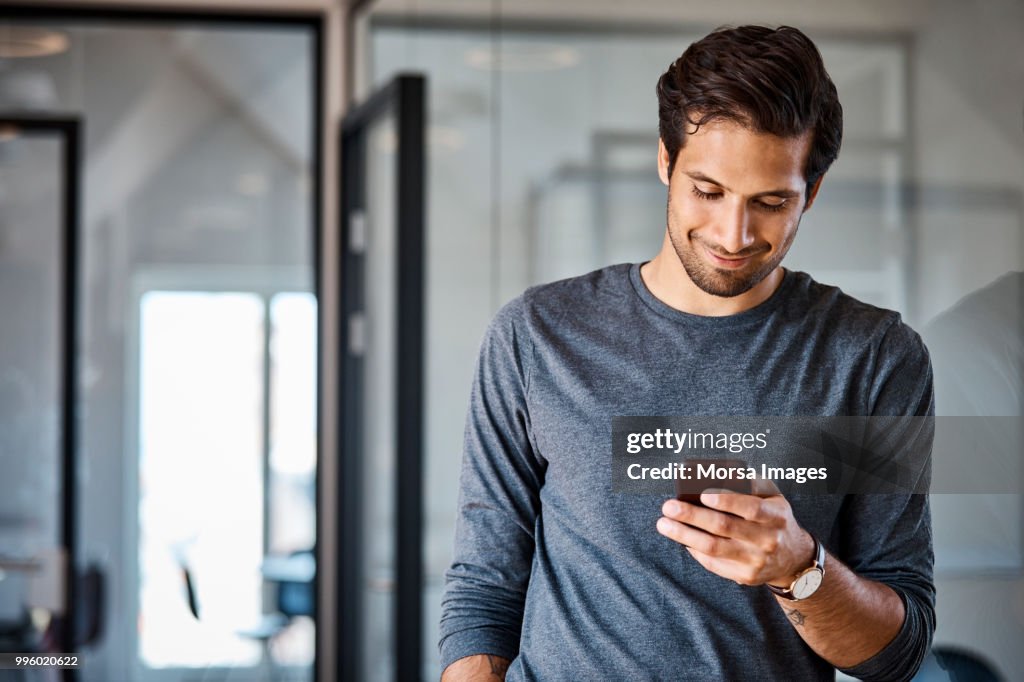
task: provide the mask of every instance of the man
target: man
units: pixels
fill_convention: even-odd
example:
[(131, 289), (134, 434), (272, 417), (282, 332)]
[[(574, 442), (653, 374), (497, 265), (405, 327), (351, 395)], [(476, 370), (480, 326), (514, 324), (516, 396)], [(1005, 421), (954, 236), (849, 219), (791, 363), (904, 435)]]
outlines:
[(836, 667), (862, 679), (895, 680), (911, 678), (929, 646), (935, 623), (929, 510), (926, 495), (867, 496), (703, 494), (704, 505), (611, 492), (610, 420), (618, 415), (928, 415), (932, 409), (931, 373), (926, 348), (896, 313), (871, 307), (780, 265), (840, 146), (842, 117), (836, 91), (811, 40), (794, 28), (743, 27), (716, 31), (688, 48), (659, 80), (660, 139), (657, 171), (669, 189), (666, 236), (661, 250), (650, 263), (613, 267), (529, 290), (499, 311), (483, 342), (467, 425), (455, 549), (443, 601), (440, 645), (444, 680), (544, 680), (833, 679)]

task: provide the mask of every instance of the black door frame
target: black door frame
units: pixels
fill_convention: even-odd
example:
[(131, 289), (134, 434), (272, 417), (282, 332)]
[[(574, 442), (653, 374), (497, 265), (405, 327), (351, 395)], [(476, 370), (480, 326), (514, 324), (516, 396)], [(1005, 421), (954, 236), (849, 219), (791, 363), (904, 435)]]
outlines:
[(339, 337), (341, 399), (339, 403), (340, 444), (339, 489), (340, 501), (339, 545), (341, 552), (338, 604), (340, 640), (337, 667), (339, 679), (354, 682), (365, 679), (360, 652), (364, 607), (360, 572), (363, 550), (362, 432), (364, 367), (351, 324), (365, 312), (366, 295), (364, 237), (352, 219), (366, 209), (367, 180), (365, 175), (368, 126), (390, 113), (397, 125), (396, 202), (396, 293), (394, 314), (396, 331), (395, 438), (395, 546), (396, 568), (392, 642), (396, 680), (420, 680), (422, 667), (423, 505), (423, 446), (425, 222), (425, 123), (426, 79), (420, 74), (401, 74), (346, 115), (341, 129), (340, 226), (339, 255), (342, 277), (342, 289)]
[[(73, 116), (33, 116), (0, 114), (0, 125), (15, 132), (56, 135), (61, 140), (61, 191), (60, 202), (62, 214), (59, 260), (60, 323), (58, 392), (60, 396), (59, 477), (60, 507), (59, 524), (59, 540), (64, 551), (64, 610), (58, 626), (59, 647), (64, 654), (75, 651), (77, 527), (76, 465), (75, 448), (77, 437), (76, 431), (77, 317), (78, 242), (80, 213), (81, 135), (82, 124), (80, 118)], [(74, 679), (73, 670), (64, 669), (64, 680)]]

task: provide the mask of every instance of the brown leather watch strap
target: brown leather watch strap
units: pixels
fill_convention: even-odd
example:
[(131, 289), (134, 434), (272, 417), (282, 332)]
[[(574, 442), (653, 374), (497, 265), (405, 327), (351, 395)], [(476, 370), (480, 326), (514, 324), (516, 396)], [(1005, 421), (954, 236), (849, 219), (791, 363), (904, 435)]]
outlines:
[(788, 587), (784, 588), (779, 587), (766, 583), (766, 587), (774, 594), (792, 601), (797, 601), (800, 599), (794, 595), (794, 589), (798, 581), (809, 572), (814, 571), (819, 571), (824, 577), (825, 550), (823, 544), (814, 537), (815, 545), (815, 555), (814, 560), (811, 566), (799, 572), (793, 579)]

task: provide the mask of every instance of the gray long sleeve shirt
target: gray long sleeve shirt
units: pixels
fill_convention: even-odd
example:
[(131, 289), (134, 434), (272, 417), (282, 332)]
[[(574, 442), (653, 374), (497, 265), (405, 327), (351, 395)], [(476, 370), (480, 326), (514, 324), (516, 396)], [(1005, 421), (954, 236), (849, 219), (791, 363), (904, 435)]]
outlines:
[[(611, 417), (621, 415), (923, 415), (932, 413), (931, 368), (921, 339), (893, 313), (860, 302), (799, 272), (788, 272), (778, 290), (764, 303), (740, 314), (717, 318), (689, 315), (663, 304), (644, 287), (637, 265), (627, 263), (529, 290), (500, 310), (485, 336), (473, 385), (460, 484), (454, 560), (445, 577), (440, 646), (442, 667), (468, 655), (490, 653), (513, 660), (506, 680), (584, 680), (833, 679), (836, 671), (805, 644), (766, 588), (739, 585), (706, 571), (679, 545), (655, 531), (664, 497), (617, 494), (611, 491)], [(845, 673), (867, 680), (909, 679), (927, 651), (935, 625), (930, 515), (926, 495), (794, 496), (789, 497), (796, 520), (857, 574), (890, 586), (903, 599), (906, 615), (901, 631), (882, 652)]]

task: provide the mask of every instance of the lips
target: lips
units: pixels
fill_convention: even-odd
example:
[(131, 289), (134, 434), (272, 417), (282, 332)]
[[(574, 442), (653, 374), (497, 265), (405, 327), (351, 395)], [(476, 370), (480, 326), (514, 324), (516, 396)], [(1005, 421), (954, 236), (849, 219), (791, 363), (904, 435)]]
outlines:
[(754, 256), (750, 256), (739, 258), (727, 258), (719, 256), (706, 247), (703, 248), (710, 261), (718, 267), (726, 269), (738, 269), (743, 267), (751, 261)]

